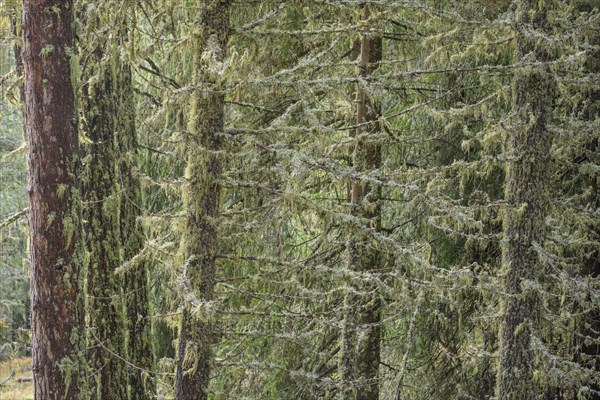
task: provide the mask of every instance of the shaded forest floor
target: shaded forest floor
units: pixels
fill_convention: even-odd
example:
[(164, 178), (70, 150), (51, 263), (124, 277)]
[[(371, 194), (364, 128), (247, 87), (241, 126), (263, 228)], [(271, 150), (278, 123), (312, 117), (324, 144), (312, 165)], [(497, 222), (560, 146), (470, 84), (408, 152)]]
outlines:
[(32, 377), (31, 366), (31, 358), (20, 358), (0, 363), (0, 383), (3, 382), (12, 375), (12, 377), (0, 386), (0, 400), (26, 400), (33, 399), (33, 383), (30, 378)]

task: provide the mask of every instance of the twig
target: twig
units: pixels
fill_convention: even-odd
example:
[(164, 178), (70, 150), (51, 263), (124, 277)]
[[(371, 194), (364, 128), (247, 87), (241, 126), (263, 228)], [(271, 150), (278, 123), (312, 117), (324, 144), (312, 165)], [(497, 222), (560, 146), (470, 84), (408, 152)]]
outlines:
[(13, 369), (8, 377), (4, 380), (0, 382), (0, 386), (3, 386), (5, 384), (14, 377), (15, 373), (15, 370)]
[(116, 358), (130, 367), (145, 373), (152, 375), (163, 376), (171, 376), (175, 375), (174, 373), (162, 372), (152, 371), (134, 364), (115, 352), (99, 341), (97, 337), (92, 330), (91, 332), (95, 339), (98, 343), (96, 344), (101, 348), (106, 351), (111, 355)]
[(3, 229), (19, 219), (29, 211), (29, 207), (24, 209), (20, 210), (9, 216), (3, 221), (0, 224), (0, 229)]

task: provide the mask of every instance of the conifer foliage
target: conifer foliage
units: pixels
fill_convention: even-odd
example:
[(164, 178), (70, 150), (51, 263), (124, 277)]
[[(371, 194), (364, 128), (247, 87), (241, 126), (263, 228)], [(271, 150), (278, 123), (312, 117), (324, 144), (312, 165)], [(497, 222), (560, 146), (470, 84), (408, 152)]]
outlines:
[[(600, 399), (599, 164), (599, 5), (589, 0), (406, 1), (108, 0), (3, 0), (0, 16), (3, 96), (1, 128), (11, 132), (0, 140), (0, 168), (25, 172), (23, 153), (28, 153), (29, 187), (11, 173), (1, 177), (0, 242), (11, 254), (0, 262), (0, 358), (32, 354), (35, 399), (499, 399)], [(17, 334), (27, 329), (27, 303), (31, 301), (31, 338)], [(28, 256), (28, 272), (11, 264)], [(30, 274), (30, 296), (23, 290)], [(26, 144), (18, 144), (22, 125)]]

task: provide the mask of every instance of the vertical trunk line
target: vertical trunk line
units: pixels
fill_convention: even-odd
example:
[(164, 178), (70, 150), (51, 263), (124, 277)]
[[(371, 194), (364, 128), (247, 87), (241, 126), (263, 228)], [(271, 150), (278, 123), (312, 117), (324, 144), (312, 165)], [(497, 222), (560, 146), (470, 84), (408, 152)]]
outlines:
[[(341, 389), (342, 399), (377, 399), (379, 395), (379, 377), (381, 321), (381, 304), (376, 282), (349, 282), (344, 299), (344, 320), (342, 330), (342, 350), (340, 359)], [(379, 145), (370, 142), (370, 135), (376, 134), (379, 129), (378, 121), (381, 114), (380, 108), (359, 83), (356, 96), (356, 131), (349, 133), (356, 138), (353, 154), (353, 168), (357, 174), (379, 168), (381, 161), (381, 149)], [(356, 180), (351, 183), (350, 194), (351, 214), (363, 220), (369, 220), (369, 229), (381, 230), (380, 188)], [(367, 232), (351, 232), (348, 241), (348, 266), (351, 271), (370, 272), (380, 268), (380, 258), (377, 251), (369, 247), (371, 241)], [(359, 57), (360, 78), (367, 78), (378, 66), (382, 58), (381, 39), (365, 36), (361, 37)], [(371, 15), (368, 6), (364, 6), (362, 20), (367, 21)]]
[[(198, 36), (198, 59), (197, 80), (212, 89), (209, 93), (198, 92), (193, 100), (190, 121), (190, 138), (186, 144), (187, 162), (183, 195), (186, 223), (182, 244), (183, 252), (187, 261), (186, 268), (191, 293), (184, 293), (182, 318), (178, 348), (175, 394), (176, 400), (203, 400), (208, 398), (209, 385), (212, 362), (212, 345), (216, 336), (215, 316), (211, 311), (214, 294), (218, 239), (216, 221), (218, 214), (220, 195), (219, 183), (222, 167), (220, 158), (215, 152), (221, 148), (220, 134), (224, 126), (224, 94), (217, 92), (222, 80), (210, 67), (213, 62), (224, 62), (226, 55), (229, 30), (229, 0), (204, 0), (200, 7), (200, 32)], [(193, 307), (190, 298), (198, 300), (200, 307)]]
[(28, 147), (31, 259), (32, 354), (33, 360), (34, 394), (36, 400), (76, 399), (83, 390), (85, 368), (81, 358), (83, 325), (83, 300), (81, 272), (83, 257), (81, 241), (80, 192), (77, 184), (78, 164), (78, 143), (73, 88), (71, 80), (70, 56), (73, 49), (73, 37), (72, 22), (73, 2), (69, 0), (59, 2), (48, 0), (25, 0), (23, 4), (23, 51), (25, 124)]
[[(119, 106), (117, 110), (117, 132), (116, 143), (118, 151), (117, 159), (118, 168), (117, 172), (120, 186), (119, 206), (120, 210), (120, 237), (122, 249), (122, 263), (129, 262), (144, 249), (145, 238), (143, 228), (138, 219), (142, 214), (143, 206), (142, 185), (137, 171), (138, 142), (136, 124), (136, 107), (133, 88), (131, 67), (122, 61), (118, 61), (116, 83)], [(148, 276), (148, 264), (143, 260), (126, 270), (123, 277), (124, 285), (125, 325), (128, 361), (142, 369), (128, 368), (126, 372), (128, 376), (128, 400), (148, 400), (154, 398), (156, 390), (153, 380), (145, 371), (154, 371), (154, 362), (151, 335), (151, 329)], [(136, 19), (135, 12), (135, 4), (130, 9), (126, 10), (122, 29), (120, 33), (122, 47), (132, 45), (133, 37), (131, 33)]]
[[(84, 131), (92, 143), (85, 145), (83, 196), (86, 206), (84, 210), (86, 233), (86, 245), (89, 255), (87, 288), (88, 296), (88, 313), (90, 325), (88, 358), (95, 371), (94, 398), (103, 399), (111, 396), (124, 397), (126, 393), (124, 365), (109, 352), (124, 354), (124, 316), (122, 306), (122, 292), (120, 279), (113, 273), (120, 264), (119, 254), (121, 246), (119, 224), (115, 145), (115, 128), (117, 104), (115, 97), (115, 78), (109, 70), (101, 71), (102, 78), (96, 85), (87, 85), (84, 89), (84, 112), (85, 118)], [(91, 58), (96, 64), (87, 69), (92, 73), (97, 73), (97, 66), (102, 58), (100, 51), (95, 51), (95, 57)]]
[[(532, 332), (536, 328), (539, 311), (538, 296), (535, 289), (522, 287), (525, 281), (538, 282), (541, 268), (534, 245), (543, 241), (546, 203), (545, 188), (547, 163), (551, 139), (546, 127), (551, 112), (556, 82), (547, 67), (523, 68), (514, 75), (513, 110), (517, 119), (507, 143), (508, 158), (505, 182), (505, 194), (507, 205), (504, 222), (502, 265), (504, 276), (505, 296), (502, 301), (499, 360), (496, 392), (498, 400), (533, 400), (539, 395), (533, 378), (533, 355), (531, 343)], [(543, 30), (547, 24), (546, 17), (547, 1), (544, 5), (536, 0), (520, 0), (518, 4), (516, 26), (516, 55), (518, 62), (529, 54), (535, 55), (535, 61), (549, 61), (549, 56), (537, 38), (531, 38), (531, 29)]]

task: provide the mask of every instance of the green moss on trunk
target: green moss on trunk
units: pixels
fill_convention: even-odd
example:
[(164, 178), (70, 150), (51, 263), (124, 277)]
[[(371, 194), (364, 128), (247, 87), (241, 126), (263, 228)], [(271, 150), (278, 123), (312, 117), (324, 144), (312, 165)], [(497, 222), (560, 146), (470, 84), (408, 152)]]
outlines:
[[(115, 129), (117, 125), (116, 77), (111, 69), (101, 65), (104, 49), (98, 48), (91, 49), (92, 53), (83, 69), (82, 77), (87, 83), (83, 86), (82, 103), (82, 131), (91, 142), (84, 145), (84, 171), (82, 188), (84, 201), (84, 225), (86, 233), (86, 245), (89, 255), (87, 283), (87, 312), (89, 320), (88, 339), (89, 346), (88, 360), (95, 373), (92, 388), (93, 395), (98, 399), (113, 398), (125, 398), (126, 394), (125, 368), (122, 362), (111, 353), (124, 354), (124, 319), (122, 301), (122, 281), (113, 273), (120, 264), (119, 199), (117, 185)], [(89, 30), (94, 26), (94, 17), (90, 16), (87, 21)], [(94, 74), (98, 74), (99, 80), (91, 79)]]
[(200, 4), (199, 21), (200, 28), (196, 44), (197, 69), (196, 78), (201, 88), (211, 88), (204, 94), (200, 88), (193, 99), (189, 120), (190, 134), (186, 144), (187, 162), (183, 195), (186, 222), (182, 245), (182, 251), (186, 260), (186, 280), (189, 284), (183, 296), (183, 313), (178, 344), (176, 383), (176, 399), (181, 400), (198, 400), (207, 399), (212, 359), (212, 345), (216, 337), (215, 324), (210, 311), (215, 285), (216, 258), (218, 246), (217, 228), (214, 223), (218, 215), (220, 191), (218, 180), (221, 175), (221, 161), (215, 151), (220, 150), (221, 142), (219, 135), (224, 125), (224, 95), (217, 92), (222, 79), (216, 71), (226, 55), (229, 27), (229, 0), (205, 0)]
[[(121, 192), (120, 201), (120, 229), (122, 252), (122, 262), (127, 263), (144, 248), (144, 232), (138, 220), (142, 213), (142, 193), (140, 179), (136, 172), (137, 142), (135, 119), (135, 109), (130, 66), (119, 65), (117, 69), (118, 73), (118, 86), (119, 100), (118, 135), (117, 139), (119, 167), (119, 179)], [(150, 306), (148, 296), (148, 268), (145, 260), (126, 269), (124, 277), (127, 338), (127, 349), (128, 361), (142, 369), (128, 368), (129, 400), (143, 400), (153, 398), (155, 391), (154, 382), (145, 371), (152, 371), (154, 366), (151, 336)]]
[[(539, 305), (537, 293), (528, 283), (538, 281), (541, 270), (539, 258), (534, 248), (535, 243), (542, 243), (544, 236), (544, 221), (547, 209), (545, 190), (547, 165), (551, 140), (547, 127), (551, 112), (556, 82), (546, 66), (522, 68), (515, 73), (513, 88), (513, 111), (516, 117), (507, 145), (508, 158), (505, 183), (506, 212), (504, 219), (503, 249), (502, 262), (505, 296), (502, 302), (499, 359), (497, 382), (497, 399), (502, 400), (533, 400), (539, 395), (533, 377), (533, 355), (531, 341), (532, 331), (537, 325)], [(518, 5), (516, 25), (517, 33), (517, 43), (516, 58), (521, 60), (530, 54), (535, 55), (535, 61), (549, 61), (547, 44), (532, 34), (531, 29), (542, 31), (547, 30), (546, 10), (549, 5), (531, 0), (522, 0)]]
[[(377, 285), (371, 278), (364, 281), (350, 281), (344, 300), (344, 319), (340, 363), (339, 368), (343, 384), (341, 390), (342, 398), (359, 400), (375, 399), (379, 398), (379, 377), (381, 326), (381, 300)], [(350, 195), (351, 213), (367, 222), (368, 226), (351, 232), (348, 242), (348, 266), (350, 270), (362, 273), (368, 273), (381, 269), (381, 258), (377, 249), (373, 247), (369, 233), (371, 229), (381, 231), (381, 188), (375, 185), (358, 182), (352, 182)], [(381, 114), (381, 106), (376, 100), (367, 95), (366, 89), (359, 85), (357, 89), (356, 124), (360, 126), (353, 133), (356, 139), (353, 156), (354, 169), (358, 173), (367, 173), (379, 168), (381, 164), (381, 146), (371, 141), (369, 137), (379, 132), (378, 120)], [(365, 78), (377, 69), (382, 59), (382, 39), (362, 37), (360, 44), (359, 66), (361, 76)], [(369, 20), (369, 9), (364, 5), (363, 20)]]

